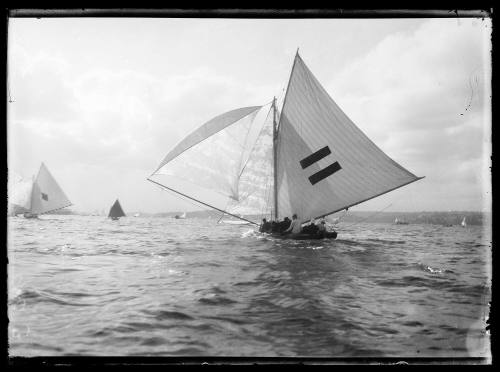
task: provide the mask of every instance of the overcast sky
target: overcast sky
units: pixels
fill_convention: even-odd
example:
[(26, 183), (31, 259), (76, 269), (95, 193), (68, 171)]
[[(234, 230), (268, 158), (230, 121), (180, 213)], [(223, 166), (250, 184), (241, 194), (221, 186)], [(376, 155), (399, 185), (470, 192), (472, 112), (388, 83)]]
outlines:
[(8, 86), (12, 103), (8, 103), (8, 170), (27, 178), (36, 173), (43, 160), (78, 211), (107, 210), (118, 197), (125, 211), (159, 212), (197, 209), (194, 205), (163, 192), (146, 180), (169, 150), (187, 134), (214, 116), (238, 107), (267, 104), (274, 96), (283, 97), (296, 50), (333, 99), (370, 139), (395, 160), (413, 173), (426, 178), (358, 206), (356, 210), (417, 211), (456, 210), (490, 210), (491, 102), (491, 21), (487, 19), (454, 18), (446, 19), (198, 19), (44, 18), (40, 19), (10, 18), (8, 39)]

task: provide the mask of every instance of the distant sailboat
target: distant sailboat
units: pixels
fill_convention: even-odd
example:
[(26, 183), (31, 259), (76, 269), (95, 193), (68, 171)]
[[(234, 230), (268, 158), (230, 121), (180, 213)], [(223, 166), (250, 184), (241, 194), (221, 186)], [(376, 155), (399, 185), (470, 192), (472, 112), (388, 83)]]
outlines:
[[(324, 217), (379, 196), (423, 178), (416, 176), (394, 161), (375, 145), (346, 115), (337, 105), (307, 67), (297, 51), (280, 115), (275, 99), (267, 105), (245, 107), (226, 112), (208, 121), (185, 138), (168, 153), (148, 180), (170, 191), (248, 223), (257, 224), (238, 215), (258, 215), (273, 221), (297, 214), (304, 223)], [(186, 184), (213, 191), (226, 197), (228, 201), (225, 208), (213, 205), (206, 196), (206, 191), (191, 193), (192, 186), (185, 187)], [(335, 238), (337, 234), (333, 232), (328, 237)]]
[(48, 170), (43, 162), (35, 179), (33, 180), (27, 180), (17, 177), (11, 185), (11, 189), (9, 193), (9, 205), (10, 213), (15, 215), (21, 213), (27, 218), (36, 218), (40, 215), (64, 208), (72, 205), (64, 192)]
[(403, 220), (399, 220), (397, 217), (394, 222), (397, 225), (408, 225), (409, 223)]
[(462, 228), (463, 227), (466, 227), (467, 225), (466, 221), (466, 217), (464, 217), (461, 223)]
[(140, 215), (140, 213), (136, 213), (132, 216), (137, 217), (141, 216)]
[(126, 216), (120, 204), (118, 198), (112, 206), (109, 212), (108, 217), (112, 219), (113, 220), (117, 220), (121, 217)]
[(181, 215), (175, 215), (174, 218), (177, 219), (185, 219), (186, 217), (186, 212), (185, 212)]

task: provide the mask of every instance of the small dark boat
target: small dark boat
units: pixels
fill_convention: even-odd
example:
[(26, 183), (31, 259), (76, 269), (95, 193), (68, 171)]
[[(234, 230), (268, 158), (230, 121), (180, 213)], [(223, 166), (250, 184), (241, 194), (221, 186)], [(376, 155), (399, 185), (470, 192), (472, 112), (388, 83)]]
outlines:
[(112, 219), (113, 220), (119, 220), (120, 217), (122, 217), (126, 216), (120, 204), (118, 199), (117, 199), (111, 208), (109, 212), (108, 217)]

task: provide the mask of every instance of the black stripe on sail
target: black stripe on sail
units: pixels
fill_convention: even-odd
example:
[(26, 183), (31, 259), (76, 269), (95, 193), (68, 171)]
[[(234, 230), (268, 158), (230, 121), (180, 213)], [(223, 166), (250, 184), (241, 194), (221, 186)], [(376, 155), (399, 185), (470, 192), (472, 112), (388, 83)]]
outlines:
[(41, 193), (41, 195), (42, 199), (48, 201), (48, 195), (44, 193)]
[(330, 154), (331, 154), (331, 152), (328, 146), (326, 146), (321, 149), (306, 157), (300, 161), (300, 162), (302, 169), (304, 169), (308, 167), (318, 161)]
[(327, 167), (315, 173), (309, 177), (309, 179), (312, 185), (313, 185), (322, 180), (333, 174), (342, 168), (338, 162), (335, 162)]

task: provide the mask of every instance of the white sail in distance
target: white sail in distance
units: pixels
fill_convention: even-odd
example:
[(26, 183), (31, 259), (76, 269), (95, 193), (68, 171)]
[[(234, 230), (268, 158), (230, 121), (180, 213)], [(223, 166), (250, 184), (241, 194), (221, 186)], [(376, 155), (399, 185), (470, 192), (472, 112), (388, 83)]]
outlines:
[(296, 214), (303, 220), (325, 216), (373, 198), (420, 179), (397, 163), (376, 146), (347, 116), (332, 99), (304, 63), (297, 52), (294, 62), (280, 118), (278, 132), (277, 185), (279, 218)]
[(8, 189), (8, 211), (9, 215), (14, 214), (23, 213), (31, 209), (31, 199), (33, 184), (33, 180), (25, 179), (17, 174), (13, 173), (9, 176)]
[(70, 206), (71, 203), (64, 192), (50, 173), (45, 165), (42, 163), (32, 188), (31, 199), (30, 213), (37, 215), (64, 208)]

